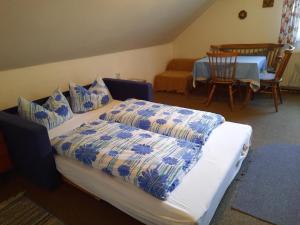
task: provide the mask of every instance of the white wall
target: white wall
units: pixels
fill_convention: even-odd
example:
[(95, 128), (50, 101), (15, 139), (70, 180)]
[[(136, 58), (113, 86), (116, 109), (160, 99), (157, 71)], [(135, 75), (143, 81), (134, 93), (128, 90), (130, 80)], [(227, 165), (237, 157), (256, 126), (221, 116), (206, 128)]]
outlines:
[(0, 41), (0, 70), (14, 69), (23, 67), (106, 54), (158, 45), (171, 42), (180, 33), (211, 4), (214, 0), (142, 0), (46, 0), (21, 0), (17, 1), (7, 0), (0, 0), (0, 26), (1, 30)]
[(30, 100), (41, 98), (50, 95), (55, 88), (59, 87), (64, 91), (68, 89), (68, 83), (71, 81), (84, 85), (92, 82), (97, 75), (104, 77), (114, 77), (114, 73), (120, 73), (122, 78), (137, 78), (146, 80), (152, 82), (154, 75), (165, 70), (166, 64), (173, 57), (172, 44), (163, 45), (146, 48), (127, 51), (92, 57), (46, 64), (18, 69), (4, 71), (0, 71), (0, 110), (10, 107), (15, 106), (18, 96), (22, 96)]
[[(193, 23), (181, 34), (176, 39), (173, 44), (174, 46), (174, 57), (184, 57), (197, 58), (205, 55), (208, 50), (210, 45), (215, 44), (238, 43), (250, 43), (277, 42), (279, 33), (283, 0), (275, 0), (274, 7), (270, 8), (262, 8), (262, 0), (217, 0), (214, 4)], [(237, 17), (240, 10), (245, 10), (248, 12), (248, 16), (245, 20), (241, 20)]]

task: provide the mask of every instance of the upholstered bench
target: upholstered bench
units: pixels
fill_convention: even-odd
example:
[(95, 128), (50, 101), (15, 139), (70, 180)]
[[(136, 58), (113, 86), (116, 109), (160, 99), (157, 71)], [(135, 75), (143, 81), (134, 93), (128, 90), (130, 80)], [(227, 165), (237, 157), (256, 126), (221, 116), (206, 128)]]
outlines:
[(192, 72), (195, 59), (172, 59), (168, 64), (165, 72), (159, 74), (155, 76), (154, 83), (154, 90), (157, 91), (174, 91), (178, 93), (188, 94), (189, 91), (192, 85)]

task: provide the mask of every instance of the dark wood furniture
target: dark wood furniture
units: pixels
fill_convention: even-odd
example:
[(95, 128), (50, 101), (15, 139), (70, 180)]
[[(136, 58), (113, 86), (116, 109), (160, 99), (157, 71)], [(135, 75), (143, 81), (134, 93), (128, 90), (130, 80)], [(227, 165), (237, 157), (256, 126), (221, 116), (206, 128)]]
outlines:
[(12, 163), (10, 157), (8, 153), (6, 144), (2, 132), (0, 132), (0, 173), (2, 173), (6, 172), (11, 169), (12, 169)]
[(211, 76), (211, 84), (212, 86), (210, 91), (209, 94), (207, 102), (207, 107), (211, 102), (217, 85), (224, 85), (228, 86), (229, 96), (229, 102), (231, 110), (233, 109), (233, 88), (232, 90), (233, 84), (237, 81), (235, 80), (236, 68), (236, 62), (238, 54), (239, 53), (233, 52), (208, 52), (207, 54), (209, 59), (209, 63)]
[(273, 72), (274, 74), (276, 70), (279, 62), (282, 57), (282, 50), (284, 46), (283, 44), (265, 43), (260, 43), (256, 44), (234, 44), (212, 45), (211, 47), (211, 51), (235, 52), (239, 53), (239, 55), (244, 56), (266, 56), (267, 60), (267, 68), (268, 72)]
[[(276, 112), (278, 112), (278, 102), (282, 104), (283, 103), (282, 98), (280, 87), (280, 82), (282, 81), (282, 77), (291, 56), (296, 47), (292, 46), (288, 46), (288, 49), (284, 50), (284, 53), (282, 58), (279, 62), (277, 69), (275, 73), (264, 73), (260, 74), (260, 90), (257, 92), (261, 92), (264, 91), (265, 93), (269, 93), (267, 89), (271, 89), (272, 97), (273, 95), (274, 104)], [(245, 103), (247, 105), (250, 100), (252, 94), (253, 96), (253, 91), (249, 88)]]

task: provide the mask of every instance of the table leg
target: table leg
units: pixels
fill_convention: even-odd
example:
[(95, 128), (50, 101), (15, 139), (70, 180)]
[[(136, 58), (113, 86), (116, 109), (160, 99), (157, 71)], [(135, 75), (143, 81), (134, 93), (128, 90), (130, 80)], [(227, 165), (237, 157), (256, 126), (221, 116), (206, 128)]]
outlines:
[(249, 83), (248, 88), (245, 100), (242, 107), (244, 108), (248, 105), (250, 101), (252, 96), (253, 96), (253, 91), (250, 86), (250, 85)]

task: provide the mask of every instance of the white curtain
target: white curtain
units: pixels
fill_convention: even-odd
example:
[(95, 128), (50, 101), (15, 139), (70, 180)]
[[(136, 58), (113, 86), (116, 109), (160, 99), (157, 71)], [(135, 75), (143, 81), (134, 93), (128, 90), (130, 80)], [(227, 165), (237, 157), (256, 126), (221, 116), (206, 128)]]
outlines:
[(280, 31), (279, 38), (279, 43), (290, 44), (294, 45), (296, 42), (299, 24), (300, 18), (300, 0), (284, 0), (283, 3), (282, 15)]
[[(283, 3), (282, 15), (280, 31), (279, 38), (279, 43), (297, 45), (300, 47), (300, 31), (299, 27), (300, 19), (300, 0), (284, 0)], [(291, 57), (283, 76), (283, 81), (281, 84), (282, 86), (300, 89), (300, 51), (296, 50)]]

